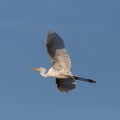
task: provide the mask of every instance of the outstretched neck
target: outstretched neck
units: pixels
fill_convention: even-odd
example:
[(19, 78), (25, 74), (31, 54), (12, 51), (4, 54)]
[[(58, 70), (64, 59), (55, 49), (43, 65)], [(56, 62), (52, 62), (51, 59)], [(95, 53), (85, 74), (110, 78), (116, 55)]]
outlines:
[(40, 71), (41, 76), (46, 77), (48, 77), (47, 73), (45, 68)]

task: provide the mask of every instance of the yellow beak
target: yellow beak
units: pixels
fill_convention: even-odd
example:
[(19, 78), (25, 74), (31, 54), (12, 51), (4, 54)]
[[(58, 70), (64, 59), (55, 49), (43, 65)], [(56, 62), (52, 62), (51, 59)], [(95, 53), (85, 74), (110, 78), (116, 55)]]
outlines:
[(32, 68), (32, 70), (37, 71), (41, 71), (41, 69), (39, 68)]

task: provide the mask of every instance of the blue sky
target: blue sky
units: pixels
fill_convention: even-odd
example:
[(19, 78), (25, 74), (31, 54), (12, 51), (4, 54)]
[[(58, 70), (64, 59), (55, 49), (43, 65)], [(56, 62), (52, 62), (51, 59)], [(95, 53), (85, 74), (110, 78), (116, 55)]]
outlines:
[[(54, 120), (59, 120), (64, 119), (71, 120), (75, 119), (90, 120), (114, 120), (120, 120), (120, 13), (120, 4), (119, 0), (69, 0), (59, 0), (23, 0), (19, 1), (15, 0), (1, 0), (0, 5), (0, 62), (0, 120), (38, 120), (42, 119), (45, 120), (49, 119)], [(56, 89), (55, 80), (50, 78), (46, 79), (40, 76), (39, 73), (31, 70), (32, 67), (37, 67), (42, 66), (48, 68), (50, 67), (50, 63), (45, 44), (46, 37), (49, 29), (50, 29), (58, 33), (64, 39), (65, 45), (72, 59), (72, 72), (77, 75), (84, 77), (94, 79), (98, 83), (93, 85), (78, 81), (76, 89), (68, 93), (61, 93)]]

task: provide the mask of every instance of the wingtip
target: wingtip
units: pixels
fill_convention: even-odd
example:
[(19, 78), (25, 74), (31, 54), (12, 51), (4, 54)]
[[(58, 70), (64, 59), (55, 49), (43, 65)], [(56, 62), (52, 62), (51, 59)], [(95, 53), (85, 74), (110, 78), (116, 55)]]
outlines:
[(49, 29), (48, 32), (48, 34), (53, 33), (51, 29)]
[(48, 35), (52, 34), (53, 33), (58, 34), (56, 32), (50, 29), (48, 31)]

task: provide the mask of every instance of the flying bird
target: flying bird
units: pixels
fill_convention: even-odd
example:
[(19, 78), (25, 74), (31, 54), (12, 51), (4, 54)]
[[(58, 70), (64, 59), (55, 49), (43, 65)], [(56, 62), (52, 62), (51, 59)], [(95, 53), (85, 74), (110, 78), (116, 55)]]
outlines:
[(32, 70), (39, 71), (41, 75), (41, 76), (46, 77), (51, 77), (56, 79), (56, 82), (58, 90), (62, 92), (68, 92), (73, 89), (75, 88), (76, 84), (76, 80), (84, 81), (87, 82), (91, 83), (95, 83), (97, 82), (91, 79), (84, 78), (76, 76), (77, 75), (72, 74), (71, 69), (71, 60), (69, 55), (66, 49), (63, 41), (61, 37), (55, 32), (53, 32), (49, 31), (46, 42), (47, 51), (50, 57), (51, 62), (52, 66), (48, 71), (43, 67), (36, 68), (32, 68)]

